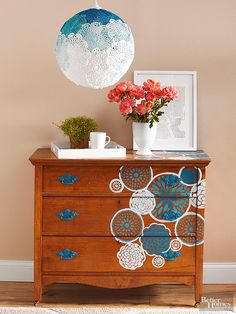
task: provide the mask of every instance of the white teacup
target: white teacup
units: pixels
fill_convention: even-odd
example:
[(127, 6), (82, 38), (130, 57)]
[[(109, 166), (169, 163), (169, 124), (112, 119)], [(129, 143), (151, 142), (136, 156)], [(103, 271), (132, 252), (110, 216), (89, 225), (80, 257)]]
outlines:
[(111, 140), (109, 136), (107, 136), (105, 132), (91, 132), (90, 135), (90, 148), (95, 149), (104, 149), (105, 146), (109, 144)]

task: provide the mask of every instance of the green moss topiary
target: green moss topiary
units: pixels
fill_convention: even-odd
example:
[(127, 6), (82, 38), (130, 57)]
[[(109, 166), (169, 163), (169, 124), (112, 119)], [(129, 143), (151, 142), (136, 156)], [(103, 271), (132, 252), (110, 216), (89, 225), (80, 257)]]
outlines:
[(76, 116), (78, 117), (73, 117), (65, 119), (61, 124), (57, 125), (64, 133), (64, 134), (70, 138), (71, 146), (73, 148), (83, 148), (88, 147), (88, 143), (89, 137), (90, 132), (93, 132), (98, 130), (98, 125), (94, 119), (86, 117), (87, 116)]

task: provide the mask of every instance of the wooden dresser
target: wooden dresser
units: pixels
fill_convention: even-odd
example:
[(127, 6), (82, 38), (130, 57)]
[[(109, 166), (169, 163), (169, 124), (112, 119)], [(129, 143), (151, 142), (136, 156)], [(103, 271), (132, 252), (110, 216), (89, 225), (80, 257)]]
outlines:
[(47, 149), (38, 149), (29, 159), (35, 167), (35, 279), (35, 302), (40, 301), (43, 286), (56, 282), (73, 282), (111, 288), (129, 288), (168, 282), (179, 282), (194, 286), (196, 302), (200, 301), (202, 286), (204, 228), (205, 194), (206, 187), (205, 170), (211, 159), (202, 151), (183, 153), (156, 153), (151, 157), (140, 157), (130, 150), (126, 158), (114, 159), (80, 160), (59, 160)]

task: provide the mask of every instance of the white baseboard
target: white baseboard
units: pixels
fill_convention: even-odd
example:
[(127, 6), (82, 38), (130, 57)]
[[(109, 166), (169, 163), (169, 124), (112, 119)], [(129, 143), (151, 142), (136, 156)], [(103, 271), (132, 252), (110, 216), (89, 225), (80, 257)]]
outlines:
[[(8, 260), (0, 260), (0, 281), (16, 281), (33, 282), (33, 261)], [(204, 280), (203, 280), (205, 284), (236, 284), (236, 263), (204, 263)]]
[(206, 284), (236, 284), (236, 263), (204, 263), (203, 270), (203, 274), (204, 274), (203, 278), (203, 282)]
[(32, 282), (33, 280), (33, 261), (12, 260), (0, 260), (0, 281), (17, 281)]

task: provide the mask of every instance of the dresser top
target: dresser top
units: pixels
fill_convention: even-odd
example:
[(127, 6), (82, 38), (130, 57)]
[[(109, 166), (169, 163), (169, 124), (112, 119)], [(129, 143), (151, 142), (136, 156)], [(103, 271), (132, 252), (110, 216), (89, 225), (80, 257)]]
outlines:
[(173, 152), (169, 151), (154, 151), (151, 156), (138, 156), (135, 151), (127, 150), (127, 155), (123, 158), (109, 158), (87, 159), (59, 159), (51, 152), (50, 148), (40, 148), (35, 151), (30, 158), (31, 163), (34, 165), (64, 165), (68, 164), (72, 165), (81, 164), (114, 164), (112, 165), (124, 163), (125, 164), (150, 164), (154, 165), (163, 164), (172, 164), (176, 165), (180, 164), (191, 165), (196, 165), (200, 164), (206, 166), (210, 163), (210, 159), (208, 155), (201, 150), (196, 151), (192, 152), (182, 151), (177, 151)]

